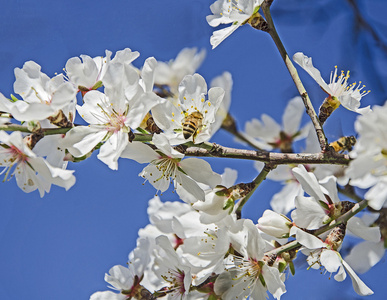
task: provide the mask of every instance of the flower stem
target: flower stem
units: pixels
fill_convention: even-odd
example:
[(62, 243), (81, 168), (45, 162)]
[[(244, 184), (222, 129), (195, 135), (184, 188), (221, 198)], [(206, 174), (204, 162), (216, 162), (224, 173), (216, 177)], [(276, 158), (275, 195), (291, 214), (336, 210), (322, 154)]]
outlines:
[(324, 150), (328, 149), (328, 144), (322, 127), (308, 95), (299, 77), (296, 69), (292, 63), (280, 38), (276, 30), (271, 16), (269, 3), (265, 1), (261, 7), (269, 27), (268, 33), (269, 33), (276, 45), (295, 84), (297, 89), (303, 100), (307, 113), (311, 119), (314, 127), (320, 144), (320, 148), (324, 151)]

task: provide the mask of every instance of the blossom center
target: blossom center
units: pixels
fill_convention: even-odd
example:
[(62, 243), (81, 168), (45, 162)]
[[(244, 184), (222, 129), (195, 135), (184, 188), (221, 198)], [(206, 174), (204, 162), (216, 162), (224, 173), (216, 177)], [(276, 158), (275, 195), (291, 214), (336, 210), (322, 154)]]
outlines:
[(115, 132), (119, 131), (124, 128), (127, 129), (127, 127), (125, 123), (126, 121), (126, 117), (128, 109), (128, 107), (125, 112), (118, 111), (114, 108), (112, 104), (108, 105), (107, 103), (102, 103), (105, 105), (102, 105), (98, 104), (98, 105), (101, 109), (102, 114), (104, 119), (102, 122), (107, 126), (109, 131), (111, 132)]
[(175, 270), (169, 269), (167, 273), (167, 275), (163, 275), (162, 278), (171, 285), (169, 289), (170, 291), (174, 291), (178, 294), (183, 295), (185, 292), (184, 281), (185, 275), (184, 271), (182, 271), (178, 269)]
[(163, 156), (159, 158), (161, 159), (156, 159), (150, 163), (154, 164), (161, 174), (160, 177), (155, 180), (155, 182), (162, 179), (163, 178), (168, 179), (170, 178), (175, 179), (176, 177), (176, 173), (178, 172), (179, 164), (179, 160), (175, 159), (171, 157), (163, 157)]
[(28, 156), (25, 154), (19, 149), (13, 145), (9, 147), (5, 145), (2, 145), (5, 149), (6, 150), (0, 151), (0, 155), (2, 151), (4, 154), (5, 152), (6, 156), (0, 161), (0, 166), (4, 166), (5, 168), (0, 174), (3, 174), (6, 170), (5, 176), (3, 182), (6, 181), (12, 167), (12, 166), (16, 165), (16, 169), (18, 169), (17, 165), (20, 163), (27, 162)]

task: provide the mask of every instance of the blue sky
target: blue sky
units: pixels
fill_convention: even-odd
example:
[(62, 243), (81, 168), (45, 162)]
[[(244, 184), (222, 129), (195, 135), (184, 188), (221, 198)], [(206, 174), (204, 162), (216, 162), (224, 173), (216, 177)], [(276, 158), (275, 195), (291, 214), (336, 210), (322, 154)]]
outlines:
[[(14, 80), (13, 69), (22, 66), (25, 61), (33, 60), (42, 66), (42, 71), (51, 76), (62, 71), (67, 59), (84, 53), (91, 56), (104, 55), (106, 48), (114, 52), (127, 47), (140, 52), (141, 56), (134, 64), (139, 67), (147, 57), (154, 56), (160, 61), (172, 59), (184, 47), (206, 48), (208, 56), (199, 71), (208, 82), (226, 70), (232, 73), (234, 81), (231, 111), (242, 130), (245, 122), (266, 113), (280, 121), (285, 105), (297, 92), (277, 51), (268, 35), (245, 26), (239, 29), (214, 50), (210, 48), (209, 39), (213, 29), (207, 23), (205, 19), (212, 1), (201, 0), (95, 1), (35, 1), (20, 0), (7, 2), (0, 12), (0, 92), (7, 96), (11, 93)], [(137, 176), (144, 166), (127, 160), (119, 161), (119, 171), (111, 171), (93, 155), (89, 160), (76, 164), (70, 164), (69, 168), (74, 169), (77, 182), (68, 192), (55, 187), (42, 199), (37, 192), (26, 194), (17, 188), (15, 180), (0, 184), (0, 299), (87, 299), (94, 291), (107, 289), (103, 276), (114, 264), (126, 264), (128, 253), (134, 248), (138, 229), (148, 224), (146, 210), (148, 201), (156, 191)], [(387, 97), (386, 80), (386, 55), (369, 35), (361, 30), (355, 36), (352, 10), (345, 0), (297, 1), (274, 0), (273, 17), (289, 55), (301, 51), (310, 56), (327, 80), (335, 65), (344, 70), (350, 69), (353, 81), (362, 80), (372, 92), (363, 99), (363, 105), (382, 104)], [(349, 279), (340, 284), (316, 271), (305, 271), (303, 264), (295, 277), (288, 280), (284, 299), (300, 299), (300, 292), (308, 299), (352, 299), (356, 297)], [(244, 215), (256, 221), (269, 205), (270, 197), (280, 185), (265, 181), (247, 205)], [(341, 109), (327, 121), (325, 129), (329, 139), (353, 133), (354, 113)], [(387, 4), (382, 0), (375, 0), (370, 2), (358, 1), (363, 13), (381, 36), (386, 31), (385, 15)], [(226, 166), (239, 170), (238, 182), (249, 182), (257, 175), (252, 162), (213, 159), (209, 161), (217, 172), (221, 173)], [(376, 293), (367, 299), (385, 299), (385, 259), (374, 268), (361, 277)], [(324, 94), (304, 71), (298, 70), (317, 110)], [(241, 148), (228, 133), (219, 132), (213, 140), (222, 145)], [(172, 193), (164, 193), (162, 200), (176, 199)]]

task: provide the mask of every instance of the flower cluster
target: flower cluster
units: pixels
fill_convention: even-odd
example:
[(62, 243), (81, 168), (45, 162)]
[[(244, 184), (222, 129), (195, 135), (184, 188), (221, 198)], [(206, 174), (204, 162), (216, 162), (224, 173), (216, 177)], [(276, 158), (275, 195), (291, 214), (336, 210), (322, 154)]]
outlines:
[[(67, 170), (68, 162), (81, 162), (97, 151), (97, 158), (112, 170), (117, 170), (120, 158), (146, 165), (139, 175), (162, 194), (172, 186), (183, 202), (161, 202), (158, 195), (149, 201), (148, 213), (150, 224), (139, 231), (137, 246), (129, 255), (128, 266), (114, 265), (104, 279), (114, 291), (95, 292), (91, 300), (124, 299), (152, 299), (164, 297), (174, 299), (266, 299), (268, 292), (277, 300), (286, 292), (285, 284), (288, 273), (295, 274), (293, 261), (299, 252), (304, 254), (310, 269), (322, 269), (331, 274), (337, 272), (334, 280), (343, 281), (348, 273), (356, 293), (367, 296), (374, 293), (354, 272), (366, 272), (384, 256), (387, 234), (387, 214), (385, 210), (387, 197), (387, 105), (360, 108), (360, 100), (368, 93), (360, 83), (348, 85), (349, 73), (333, 71), (327, 84), (312, 63), (312, 59), (299, 52), (292, 57), (319, 85), (328, 96), (323, 100), (318, 117), (309, 105), (307, 92), (288, 101), (280, 124), (267, 114), (246, 123), (244, 132), (238, 132), (236, 124), (229, 111), (233, 81), (230, 73), (226, 72), (212, 80), (209, 89), (204, 78), (196, 72), (205, 57), (205, 50), (183, 49), (173, 61), (159, 62), (153, 57), (147, 58), (141, 68), (135, 66), (139, 53), (128, 48), (114, 54), (107, 50), (104, 57), (92, 58), (86, 55), (71, 58), (66, 62), (65, 73), (51, 78), (42, 72), (39, 65), (31, 61), (25, 63), (22, 69), (16, 67), (14, 89), (17, 96), (0, 94), (0, 167), (5, 181), (15, 177), (17, 185), (25, 192), (39, 191), (41, 197), (50, 190), (52, 184), (68, 189), (75, 184), (74, 171)], [(255, 0), (217, 0), (210, 7), (212, 14), (206, 18), (211, 27), (232, 23), (229, 27), (214, 32), (210, 42), (214, 48), (243, 24), (259, 22), (273, 27), (266, 14), (267, 23), (259, 13), (262, 4), (266, 11), (271, 1)], [(354, 126), (360, 137), (343, 137), (328, 144), (322, 129), (323, 124), (339, 105), (360, 114)], [(266, 210), (256, 222), (242, 217), (241, 209), (265, 178), (281, 182), (284, 188), (274, 194), (271, 201), (272, 210)], [(254, 160), (258, 176), (249, 183), (237, 182), (237, 171), (227, 168), (222, 175), (215, 172), (206, 160), (190, 157), (194, 155), (250, 159)], [(256, 149), (234, 149), (209, 143), (214, 134), (222, 127), (235, 134), (237, 140)], [(363, 240), (354, 247), (344, 260), (340, 253), (347, 231)], [(361, 218), (354, 216), (368, 205), (374, 213), (364, 212)], [(355, 199), (358, 203), (340, 199), (339, 192)], [(306, 109), (313, 123), (301, 121)], [(365, 189), (364, 200), (358, 197), (356, 188)], [(293, 69), (292, 76), (299, 89), (300, 81)], [(291, 63), (286, 54), (282, 53), (288, 67)], [(269, 34), (276, 34), (272, 27)]]
[[(207, 141), (219, 127), (229, 106), (232, 81), (228, 72), (213, 81), (226, 88), (227, 93), (220, 87), (213, 87), (207, 91), (207, 85), (203, 77), (198, 74), (193, 74), (204, 58), (204, 52), (196, 53), (196, 49), (184, 49), (173, 62), (159, 64), (154, 57), (146, 59), (142, 69), (136, 68), (132, 63), (140, 54), (127, 48), (117, 52), (113, 59), (111, 51), (106, 51), (106, 56), (93, 58), (85, 55), (69, 59), (65, 67), (66, 75), (59, 74), (52, 78), (41, 72), (40, 66), (32, 61), (26, 62), (22, 69), (15, 68), (15, 91), (22, 99), (12, 96), (8, 99), (0, 93), (0, 111), (9, 115), (16, 121), (20, 121), (20, 131), (25, 131), (31, 134), (15, 133), (9, 136), (1, 130), (0, 140), (2, 160), (1, 164), (8, 179), (15, 174), (18, 185), (27, 192), (39, 189), (41, 196), (54, 184), (68, 188), (74, 184), (75, 179), (71, 171), (65, 170), (69, 161), (81, 161), (90, 156), (93, 151), (99, 151), (97, 157), (111, 169), (117, 170), (119, 157), (132, 159), (140, 163), (150, 163), (139, 176), (145, 177), (157, 190), (163, 192), (168, 189), (170, 182), (174, 182), (174, 189), (187, 191), (197, 199), (204, 200), (204, 192), (197, 182), (214, 187), (220, 182), (220, 175), (214, 173), (208, 163), (197, 158), (183, 159), (184, 154), (171, 146), (189, 142), (200, 143)], [(154, 126), (159, 131), (146, 143), (135, 141), (135, 133), (153, 133)], [(78, 105), (76, 96), (79, 91), (82, 97), (82, 103)], [(66, 134), (50, 136), (49, 132)], [(222, 101), (225, 96), (227, 101), (222, 106)], [(16, 171), (9, 173), (14, 165)], [(82, 125), (74, 124), (79, 120)], [(163, 92), (166, 87), (169, 93)]]

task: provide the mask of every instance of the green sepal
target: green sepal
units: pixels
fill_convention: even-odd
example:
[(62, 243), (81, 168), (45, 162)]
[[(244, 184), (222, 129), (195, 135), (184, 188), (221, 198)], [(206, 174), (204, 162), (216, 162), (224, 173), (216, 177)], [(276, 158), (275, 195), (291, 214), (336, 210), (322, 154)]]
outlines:
[(278, 268), (279, 272), (281, 273), (286, 269), (287, 265), (288, 264), (284, 261), (279, 261)]
[(256, 6), (258, 7), (255, 7), (253, 12), (252, 15), (253, 15), (259, 11), (260, 7), (261, 6)]
[(18, 99), (12, 94), (10, 95), (11, 97), (12, 98), (7, 100), (10, 100), (11, 102), (15, 102), (20, 100)]
[(288, 263), (290, 271), (293, 276), (295, 275), (295, 270), (294, 263), (291, 261)]
[(88, 92), (89, 90), (89, 89), (83, 86), (79, 85), (78, 88), (79, 91), (84, 92)]
[(261, 283), (265, 288), (266, 286), (266, 284), (264, 278), (262, 274), (260, 274), (259, 277)]
[(228, 189), (226, 187), (219, 185), (214, 188), (219, 190), (215, 192), (216, 195), (221, 197), (226, 196), (230, 195), (229, 194)]
[(328, 204), (321, 200), (317, 201), (319, 202), (320, 206), (322, 206), (324, 209), (329, 210), (329, 208)]
[(234, 207), (234, 201), (232, 199), (228, 199), (226, 202), (226, 203), (223, 208), (223, 210), (226, 210)]
[(216, 295), (212, 294), (211, 293), (207, 299), (208, 300), (218, 300), (219, 299)]
[(136, 130), (143, 134), (149, 134), (149, 132), (144, 129), (140, 127), (139, 126)]
[(178, 170), (184, 174), (188, 176), (188, 175), (184, 170), (179, 167), (178, 166)]
[(102, 81), (101, 80), (97, 82), (96, 82), (92, 88), (92, 90), (96, 90), (97, 89), (103, 85)]

